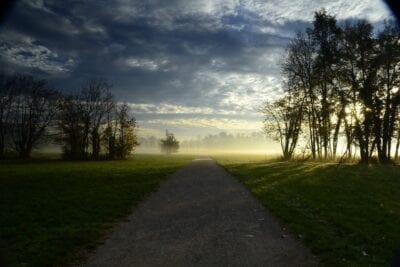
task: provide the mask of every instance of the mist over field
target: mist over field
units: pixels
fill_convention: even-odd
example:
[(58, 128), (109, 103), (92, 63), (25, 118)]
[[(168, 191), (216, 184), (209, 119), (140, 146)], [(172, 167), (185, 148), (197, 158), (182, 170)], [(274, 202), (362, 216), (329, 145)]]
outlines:
[[(274, 141), (270, 138), (266, 137), (264, 133), (260, 132), (254, 132), (249, 134), (243, 133), (232, 134), (224, 132), (221, 132), (216, 134), (210, 134), (205, 136), (187, 137), (180, 140), (178, 135), (177, 137), (180, 142), (180, 147), (178, 153), (197, 154), (233, 153), (256, 154), (275, 154), (279, 153), (280, 149), (278, 142)], [(160, 153), (160, 138), (150, 136), (148, 137), (139, 137), (138, 140), (140, 144), (136, 150), (139, 153)]]

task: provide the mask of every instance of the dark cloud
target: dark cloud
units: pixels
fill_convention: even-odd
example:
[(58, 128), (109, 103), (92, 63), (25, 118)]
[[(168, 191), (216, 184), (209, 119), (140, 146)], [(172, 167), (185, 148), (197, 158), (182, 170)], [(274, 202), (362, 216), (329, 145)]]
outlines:
[[(333, 11), (342, 10), (338, 15), (340, 19), (369, 13), (367, 17), (375, 22), (389, 14), (382, 3), (377, 0), (332, 3), (325, 0), (318, 4), (304, 0), (295, 4), (290, 0), (268, 1), (247, 0), (243, 1), (203, 1), (173, 0), (169, 1), (91, 0), (73, 0), (69, 1), (53, 0), (23, 0), (16, 3), (0, 28), (0, 64), (6, 72), (21, 71), (35, 74), (48, 79), (56, 86), (68, 90), (91, 78), (102, 77), (108, 79), (114, 86), (115, 93), (120, 100), (152, 105), (147, 114), (158, 114), (156, 109), (174, 104), (178, 109), (170, 109), (172, 113), (181, 110), (203, 112), (205, 117), (232, 116), (247, 114), (248, 118), (254, 119), (254, 108), (268, 98), (272, 98), (280, 93), (280, 75), (279, 62), (283, 55), (285, 46), (298, 30), (302, 30), (310, 25), (313, 11), (322, 7)], [(198, 107), (208, 108), (212, 114), (206, 112)]]

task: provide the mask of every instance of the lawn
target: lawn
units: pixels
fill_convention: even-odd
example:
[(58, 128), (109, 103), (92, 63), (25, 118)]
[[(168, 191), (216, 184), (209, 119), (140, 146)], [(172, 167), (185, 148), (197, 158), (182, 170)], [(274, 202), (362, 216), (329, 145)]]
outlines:
[(260, 156), (215, 156), (217, 162), (243, 182), (262, 203), (287, 225), (294, 235), (302, 239), (320, 259), (323, 266), (389, 266), (395, 250), (400, 248), (400, 166), (363, 166), (351, 164), (318, 163), (306, 162), (284, 162), (270, 159)]
[(146, 197), (149, 193), (155, 190), (164, 179), (190, 160), (190, 156), (136, 155), (131, 159), (122, 161), (68, 162), (57, 160), (34, 160), (27, 162), (9, 161), (0, 163), (0, 258), (10, 266), (44, 266), (65, 265), (79, 262), (84, 258), (87, 251), (94, 248), (102, 239), (107, 231), (131, 212), (133, 207)]

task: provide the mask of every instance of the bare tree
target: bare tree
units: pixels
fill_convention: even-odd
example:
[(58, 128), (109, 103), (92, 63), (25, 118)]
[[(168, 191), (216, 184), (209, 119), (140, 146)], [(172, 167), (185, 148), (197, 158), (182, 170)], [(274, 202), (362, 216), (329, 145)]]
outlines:
[(83, 159), (87, 158), (87, 153), (85, 149), (86, 145), (86, 140), (84, 132), (83, 108), (83, 104), (80, 100), (79, 95), (66, 95), (60, 103), (59, 109), (60, 109), (59, 115), (57, 119), (57, 125), (59, 132), (57, 140), (62, 144), (63, 156), (68, 159)]
[(108, 83), (102, 80), (93, 80), (83, 87), (80, 96), (80, 100), (83, 105), (83, 110), (84, 132), (85, 148), (88, 153), (89, 146), (91, 149), (91, 157), (96, 160), (99, 156), (101, 147), (101, 126), (107, 122), (106, 116), (110, 108), (112, 108), (113, 98), (109, 91), (111, 87)]
[[(313, 159), (320, 158), (336, 158), (340, 135), (344, 136), (347, 143), (345, 148), (347, 157), (353, 156), (352, 147), (359, 148), (360, 162), (369, 164), (370, 158), (377, 154), (380, 163), (386, 163), (391, 161), (393, 151), (398, 155), (399, 140), (398, 136), (399, 128), (400, 82), (400, 33), (399, 28), (389, 23), (379, 34), (374, 34), (372, 25), (363, 20), (347, 24), (343, 27), (337, 27), (335, 18), (323, 10), (315, 13), (313, 24), (312, 28), (307, 29), (305, 33), (299, 33), (288, 46), (287, 55), (282, 65), (285, 81), (289, 82), (291, 90), (286, 92), (284, 97), (288, 98), (302, 108), (304, 119), (301, 124), (308, 127), (308, 143)], [(269, 115), (279, 114), (280, 128), (275, 126), (275, 130), (281, 130), (281, 140), (287, 140), (285, 129), (293, 113), (291, 109), (284, 110), (281, 104), (268, 105)], [(284, 154), (291, 152), (290, 148), (283, 143)]]
[(287, 77), (288, 81), (292, 84), (293, 88), (303, 91), (304, 101), (305, 107), (303, 111), (306, 115), (306, 119), (308, 127), (310, 143), (310, 149), (312, 154), (312, 158), (315, 159), (321, 156), (320, 141), (319, 132), (320, 128), (318, 127), (320, 114), (320, 109), (319, 98), (315, 91), (315, 75), (313, 67), (315, 63), (315, 49), (310, 35), (299, 33), (298, 34), (287, 47), (287, 55), (282, 65), (283, 74)]
[[(334, 67), (337, 62), (337, 57), (338, 43), (340, 39), (340, 28), (337, 27), (335, 17), (328, 15), (324, 9), (315, 13), (313, 24), (313, 28), (309, 29), (308, 31), (314, 42), (315, 50), (315, 62), (313, 67), (314, 69), (319, 98), (321, 103), (320, 122), (319, 132), (323, 151), (323, 155), (325, 159), (333, 155), (333, 153), (331, 133), (333, 128), (332, 114), (334, 114), (334, 104), (336, 97), (334, 87), (332, 83), (334, 75)], [(336, 122), (341, 123), (341, 117)], [(338, 132), (334, 131), (336, 135)], [(335, 135), (334, 138), (338, 138)]]
[(12, 90), (12, 77), (9, 77), (4, 74), (0, 74), (0, 159), (4, 157), (4, 154), (7, 147), (7, 142), (10, 136), (10, 126), (11, 124), (10, 119), (11, 111), (13, 100), (14, 95)]
[(63, 144), (63, 151), (65, 157), (73, 159), (81, 159), (89, 157), (95, 159), (99, 159), (101, 148), (101, 133), (107, 122), (107, 117), (114, 105), (113, 97), (109, 91), (111, 87), (108, 83), (102, 80), (93, 80), (82, 87), (81, 91), (77, 94), (65, 97), (64, 101), (60, 106), (61, 111), (58, 123), (58, 127), (61, 131), (59, 139)]
[(129, 106), (125, 103), (120, 105), (115, 105), (113, 109), (108, 113), (108, 120), (106, 128), (104, 130), (102, 139), (106, 152), (108, 158), (112, 159), (116, 158), (123, 159), (127, 158), (132, 152), (137, 145), (139, 145), (136, 134), (137, 126), (135, 118), (130, 114)]
[(304, 97), (300, 97), (295, 93), (289, 90), (285, 96), (272, 103), (266, 103), (260, 111), (265, 115), (264, 126), (265, 133), (280, 142), (284, 161), (285, 160), (290, 160), (292, 157), (297, 146), (300, 134), (303, 117)]
[(399, 89), (400, 83), (400, 72), (398, 71), (400, 67), (400, 33), (399, 28), (387, 23), (385, 28), (378, 36), (377, 41), (379, 49), (377, 58), (379, 66), (378, 73), (378, 95), (379, 103), (377, 100), (375, 107), (376, 112), (375, 121), (378, 125), (375, 129), (375, 141), (378, 152), (379, 160), (382, 162), (390, 162), (391, 159), (392, 141), (398, 117), (398, 107), (400, 103), (400, 93)]
[(57, 102), (59, 94), (48, 86), (46, 80), (35, 80), (32, 76), (18, 75), (12, 79), (12, 83), (11, 85), (14, 95), (12, 103), (10, 118), (11, 122), (11, 138), (13, 146), (20, 158), (26, 158), (30, 157), (32, 150), (46, 134), (46, 132), (52, 123), (57, 113)]

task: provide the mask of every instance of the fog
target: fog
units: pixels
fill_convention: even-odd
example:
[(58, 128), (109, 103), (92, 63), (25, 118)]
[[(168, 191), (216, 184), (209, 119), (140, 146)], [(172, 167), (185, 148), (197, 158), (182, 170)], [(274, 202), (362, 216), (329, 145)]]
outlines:
[[(280, 148), (279, 143), (268, 138), (266, 138), (264, 133), (260, 132), (255, 132), (248, 134), (241, 133), (237, 134), (234, 134), (223, 132), (216, 134), (211, 134), (203, 136), (199, 136), (182, 140), (180, 140), (178, 135), (176, 137), (180, 143), (179, 153), (192, 154), (207, 154), (230, 153), (261, 154), (280, 154)], [(136, 153), (160, 153), (160, 148), (159, 146), (160, 138), (152, 136), (138, 138), (140, 144), (136, 149)]]

